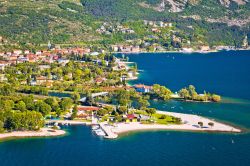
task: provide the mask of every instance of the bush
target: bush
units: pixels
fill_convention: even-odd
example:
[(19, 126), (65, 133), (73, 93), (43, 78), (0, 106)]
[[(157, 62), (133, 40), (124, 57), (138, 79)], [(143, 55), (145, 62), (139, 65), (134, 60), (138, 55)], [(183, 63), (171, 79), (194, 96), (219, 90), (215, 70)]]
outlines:
[(166, 119), (167, 116), (165, 115), (161, 115), (159, 119)]

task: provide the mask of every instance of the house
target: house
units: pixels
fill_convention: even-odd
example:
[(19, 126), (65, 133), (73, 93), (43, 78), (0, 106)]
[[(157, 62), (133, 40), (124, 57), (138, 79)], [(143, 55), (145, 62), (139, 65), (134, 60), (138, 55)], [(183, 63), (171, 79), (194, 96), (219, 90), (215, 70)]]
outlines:
[(47, 79), (47, 77), (43, 76), (38, 76), (40, 77), (36, 77), (36, 85), (40, 85), (44, 83), (46, 83)]
[(130, 46), (123, 46), (119, 48), (120, 52), (131, 52), (131, 48), (133, 47)]
[(138, 92), (144, 93), (148, 93), (152, 91), (153, 87), (152, 86), (148, 86), (141, 84), (137, 84), (135, 85), (134, 86), (135, 90)]
[(14, 54), (7, 57), (9, 58), (6, 60), (12, 61), (16, 61), (18, 59), (18, 55)]
[(25, 54), (29, 54), (31, 52), (29, 50), (25, 50), (24, 53)]
[(3, 82), (8, 80), (5, 76), (5, 74), (0, 74), (0, 82)]
[(27, 62), (30, 60), (26, 57), (19, 57), (17, 60), (18, 63), (22, 63)]
[(140, 47), (139, 46), (135, 46), (131, 48), (131, 52), (137, 53), (140, 52)]
[(156, 28), (152, 28), (152, 30), (151, 28), (152, 32), (156, 33), (160, 33), (162, 31), (160, 29)]
[(62, 64), (64, 66), (70, 61), (67, 59), (58, 59), (58, 63)]
[(128, 114), (125, 116), (126, 122), (137, 122), (138, 120), (138, 116), (135, 114)]
[(139, 117), (140, 121), (146, 121), (150, 120), (150, 116), (140, 114)]
[(186, 53), (190, 53), (193, 52), (193, 48), (182, 48), (182, 51)]
[(38, 58), (38, 56), (34, 54), (27, 54), (26, 58), (27, 57), (29, 61), (30, 62), (36, 62)]
[(95, 79), (96, 84), (100, 84), (104, 82), (105, 80), (106, 82), (106, 78), (103, 78), (99, 77)]
[(5, 64), (0, 64), (0, 71), (4, 71), (5, 67)]
[(41, 71), (43, 71), (47, 69), (50, 69), (50, 65), (40, 65), (38, 66)]
[(133, 71), (129, 71), (128, 73), (128, 77), (131, 78), (135, 77), (134, 76), (134, 72)]
[(89, 106), (78, 106), (77, 109), (77, 114), (76, 118), (81, 119), (92, 120), (92, 118), (96, 112), (100, 110), (100, 109), (99, 107)]
[(18, 55), (22, 54), (22, 50), (14, 50), (13, 53)]
[(36, 81), (32, 80), (30, 83), (31, 86), (36, 86)]
[(0, 71), (4, 71), (5, 67), (6, 67), (6, 63), (3, 61), (4, 62), (0, 61)]
[(39, 55), (43, 54), (42, 53), (42, 51), (38, 51), (34, 54)]
[(92, 56), (98, 56), (100, 54), (97, 52), (93, 52), (89, 54)]
[(209, 51), (210, 49), (210, 47), (208, 46), (204, 46), (206, 45), (202, 46), (199, 47), (201, 51)]
[(111, 47), (114, 52), (118, 52), (119, 51), (119, 47), (115, 45), (111, 46)]

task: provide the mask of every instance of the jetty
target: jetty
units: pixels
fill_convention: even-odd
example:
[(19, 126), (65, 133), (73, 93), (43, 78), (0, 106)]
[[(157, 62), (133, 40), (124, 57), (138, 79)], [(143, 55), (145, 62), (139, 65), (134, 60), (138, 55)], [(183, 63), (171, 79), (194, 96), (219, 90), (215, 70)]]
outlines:
[(103, 137), (109, 139), (114, 139), (118, 137), (118, 133), (117, 135), (116, 133), (112, 131), (113, 126), (111, 126), (106, 123), (100, 123), (100, 127), (105, 133), (107, 135)]

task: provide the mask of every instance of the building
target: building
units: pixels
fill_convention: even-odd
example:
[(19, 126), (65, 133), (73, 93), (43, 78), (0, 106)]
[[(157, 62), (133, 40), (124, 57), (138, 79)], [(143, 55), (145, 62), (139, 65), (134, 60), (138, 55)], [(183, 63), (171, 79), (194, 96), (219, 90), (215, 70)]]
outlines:
[(0, 74), (0, 82), (3, 82), (8, 80), (5, 76), (5, 74)]
[(38, 76), (40, 77), (36, 77), (36, 85), (40, 85), (44, 83), (46, 83), (47, 79), (47, 77), (43, 76)]
[(106, 81), (106, 78), (99, 77), (95, 79), (96, 84), (100, 84)]
[(140, 47), (139, 46), (135, 46), (131, 48), (131, 52), (137, 53), (140, 52)]
[(201, 51), (209, 51), (210, 49), (210, 47), (208, 46), (204, 46), (206, 45), (202, 46), (199, 47)]
[(138, 116), (135, 114), (127, 114), (125, 117), (125, 121), (128, 122), (137, 122), (138, 120)]
[(77, 114), (76, 118), (80, 119), (91, 120), (92, 120), (92, 118), (96, 112), (100, 110), (100, 109), (99, 107), (89, 106), (78, 106), (77, 109)]
[(13, 53), (18, 55), (22, 54), (22, 50), (14, 50)]
[(141, 84), (138, 84), (134, 85), (135, 90), (138, 92), (144, 93), (148, 93), (152, 91), (153, 89), (153, 87), (152, 86), (148, 86)]

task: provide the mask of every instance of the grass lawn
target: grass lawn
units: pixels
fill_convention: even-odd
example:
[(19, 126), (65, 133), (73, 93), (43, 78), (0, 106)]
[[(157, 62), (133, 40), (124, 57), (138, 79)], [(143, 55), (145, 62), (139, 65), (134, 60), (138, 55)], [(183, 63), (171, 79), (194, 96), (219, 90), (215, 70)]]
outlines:
[(173, 121), (173, 117), (171, 116), (157, 113), (155, 114), (152, 115), (152, 116), (158, 125), (159, 124), (177, 124), (177, 123)]

